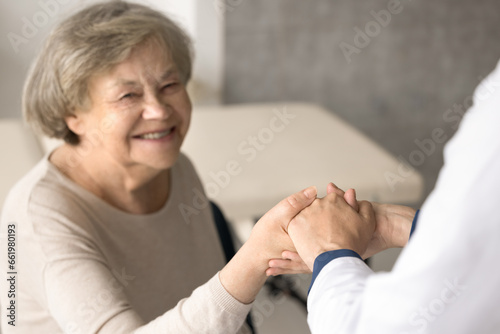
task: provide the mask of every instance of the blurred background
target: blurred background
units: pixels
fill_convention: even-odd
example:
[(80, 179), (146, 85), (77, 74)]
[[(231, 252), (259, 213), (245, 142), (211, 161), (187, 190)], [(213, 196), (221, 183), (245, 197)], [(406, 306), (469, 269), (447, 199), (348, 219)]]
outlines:
[[(167, 12), (181, 24), (194, 39), (196, 55), (193, 79), (189, 87), (195, 107), (256, 103), (306, 102), (318, 105), (344, 120), (397, 158), (407, 161), (423, 176), (423, 199), (432, 189), (443, 161), (442, 154), (444, 143), (433, 141), (434, 148), (422, 149), (422, 143), (432, 139), (436, 129), (441, 129), (443, 137), (451, 138), (463, 111), (470, 106), (473, 90), (486, 75), (493, 70), (500, 57), (500, 3), (496, 0), (400, 0), (310, 0), (144, 0), (139, 2)], [(0, 102), (0, 119), (21, 118), (21, 91), (29, 66), (46, 35), (62, 18), (94, 1), (76, 0), (5, 1), (0, 2)], [(260, 333), (307, 333), (304, 309), (296, 302), (271, 299), (263, 295), (258, 301), (254, 311)], [(412, 164), (412, 151), (424, 151), (424, 159)], [(296, 278), (294, 284), (304, 291), (308, 284), (307, 278)], [(419, 208), (421, 201), (412, 205)]]
[[(449, 137), (454, 133), (453, 123), (443, 120), (445, 112), (456, 104), (463, 104), (482, 78), (493, 70), (500, 57), (500, 2), (493, 0), (468, 1), (464, 0), (400, 0), (399, 14), (393, 14), (385, 27), (372, 23), (377, 21), (371, 12), (388, 11), (389, 0), (352, 1), (344, 0), (319, 0), (311, 1), (289, 0), (248, 0), (226, 14), (225, 33), (225, 56), (223, 102), (230, 103), (293, 100), (314, 102), (327, 108), (366, 134), (397, 157), (401, 155), (406, 159), (417, 146), (413, 141), (431, 137), (432, 129), (442, 128)], [(424, 199), (432, 188), (442, 163), (441, 144), (437, 153), (429, 156), (421, 166), (414, 166), (423, 174), (425, 181)], [(362, 30), (370, 40), (365, 47), (356, 47), (356, 30)], [(345, 54), (350, 54), (350, 62), (346, 59)]]
[[(195, 40), (196, 56), (193, 81), (190, 88), (196, 105), (212, 104), (295, 101), (313, 102), (336, 114), (371, 138), (395, 156), (409, 160), (409, 153), (418, 148), (414, 141), (432, 137), (432, 130), (442, 128), (448, 137), (454, 133), (454, 123), (444, 120), (446, 111), (457, 105), (467, 105), (470, 96), (480, 80), (492, 70), (500, 57), (500, 2), (493, 0), (394, 1), (382, 0), (311, 0), (145, 0), (138, 1), (169, 13), (184, 26)], [(44, 37), (62, 17), (94, 1), (86, 0), (53, 0), (0, 2), (0, 84), (1, 118), (21, 117), (20, 108), (21, 89), (30, 64)], [(424, 199), (433, 187), (442, 161), (442, 144), (437, 144), (437, 154), (430, 155), (417, 169), (425, 178)], [(377, 16), (382, 10), (391, 13), (389, 18)], [(395, 10), (393, 15), (388, 9), (392, 4)]]

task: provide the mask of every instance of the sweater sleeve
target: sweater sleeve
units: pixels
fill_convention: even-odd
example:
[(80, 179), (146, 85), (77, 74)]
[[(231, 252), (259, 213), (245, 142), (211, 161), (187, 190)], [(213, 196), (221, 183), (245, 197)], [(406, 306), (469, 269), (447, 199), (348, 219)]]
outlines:
[(192, 295), (188, 298), (181, 300), (176, 307), (148, 324), (137, 329), (134, 333), (139, 334), (156, 333), (236, 333), (243, 324), (246, 316), (250, 310), (252, 304), (246, 305), (241, 303), (234, 299), (223, 287), (219, 279), (218, 273), (205, 284), (195, 290)]
[(65, 333), (136, 333), (140, 334), (157, 333), (237, 333), (252, 305), (243, 305), (229, 295), (220, 282), (217, 274), (205, 284), (195, 289), (190, 297), (183, 299), (173, 308), (149, 323), (145, 323), (131, 307), (124, 292), (123, 286), (129, 283), (133, 278), (127, 275), (126, 271), (112, 273), (104, 264), (90, 260), (79, 259), (61, 261), (48, 265), (44, 275), (49, 310)]

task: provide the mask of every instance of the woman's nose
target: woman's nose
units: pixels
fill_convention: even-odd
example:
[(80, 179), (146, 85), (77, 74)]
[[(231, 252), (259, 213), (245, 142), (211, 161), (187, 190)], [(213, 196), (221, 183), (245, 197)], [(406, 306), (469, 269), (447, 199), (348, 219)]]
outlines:
[(148, 120), (153, 119), (157, 119), (162, 120), (168, 118), (172, 112), (171, 108), (168, 103), (166, 103), (158, 99), (155, 95), (154, 97), (149, 97), (146, 101), (143, 112), (142, 117)]

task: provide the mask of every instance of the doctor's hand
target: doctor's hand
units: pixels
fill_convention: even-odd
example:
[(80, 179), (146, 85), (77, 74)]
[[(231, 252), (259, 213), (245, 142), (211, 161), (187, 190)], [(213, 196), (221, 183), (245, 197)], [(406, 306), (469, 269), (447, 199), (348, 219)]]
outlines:
[[(266, 271), (266, 276), (274, 276), (286, 274), (312, 273), (297, 252), (286, 250), (281, 254), (281, 258), (274, 258), (269, 261), (269, 267)], [(329, 194), (335, 191), (341, 196), (343, 196), (345, 201), (357, 212), (359, 211), (359, 206), (356, 197), (355, 189), (349, 189), (345, 192), (336, 187), (333, 183), (329, 183), (327, 187), (327, 193)]]
[[(375, 230), (372, 238), (364, 254), (360, 254), (364, 260), (384, 250), (391, 248), (401, 248), (406, 246), (410, 233), (412, 222), (416, 212), (413, 208), (401, 205), (387, 204), (383, 204), (375, 202), (371, 202), (375, 215)], [(332, 183), (329, 183), (327, 187), (327, 194), (335, 193), (340, 196), (344, 196), (345, 200), (358, 212), (355, 189), (350, 189), (345, 192)]]
[(293, 242), (298, 253), (308, 268), (312, 271), (314, 262), (317, 256), (327, 251), (342, 249), (349, 249), (354, 251), (359, 254), (364, 254), (366, 251), (375, 231), (375, 215), (371, 203), (364, 201), (358, 202), (359, 212), (358, 212), (348, 204), (344, 198), (334, 191), (323, 198), (315, 200), (310, 206), (306, 208), (291, 221), (288, 227), (288, 233)]
[[(409, 238), (412, 222), (416, 212), (413, 208), (401, 205), (385, 204), (371, 202), (375, 215), (375, 230), (371, 240), (364, 254), (360, 254), (364, 260), (380, 252), (389, 248), (400, 248), (405, 246)], [(269, 268), (266, 273), (269, 275), (275, 275), (305, 273), (310, 273), (309, 269), (296, 252), (288, 251), (284, 251), (281, 258), (272, 259), (269, 263)], [(333, 183), (329, 183), (327, 187), (327, 194), (335, 193), (344, 197), (345, 201), (355, 210), (359, 210), (356, 194), (354, 189), (349, 189), (345, 192), (337, 187)]]

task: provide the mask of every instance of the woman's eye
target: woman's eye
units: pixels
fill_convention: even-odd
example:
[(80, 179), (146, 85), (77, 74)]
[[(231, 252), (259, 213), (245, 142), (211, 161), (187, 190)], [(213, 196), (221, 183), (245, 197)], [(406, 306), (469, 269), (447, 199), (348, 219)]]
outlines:
[(129, 93), (124, 95), (120, 98), (120, 100), (129, 99), (127, 98), (131, 98), (135, 95), (133, 93)]
[(162, 87), (162, 90), (164, 90), (175, 87), (177, 84), (176, 82), (172, 82), (172, 83), (167, 84)]

